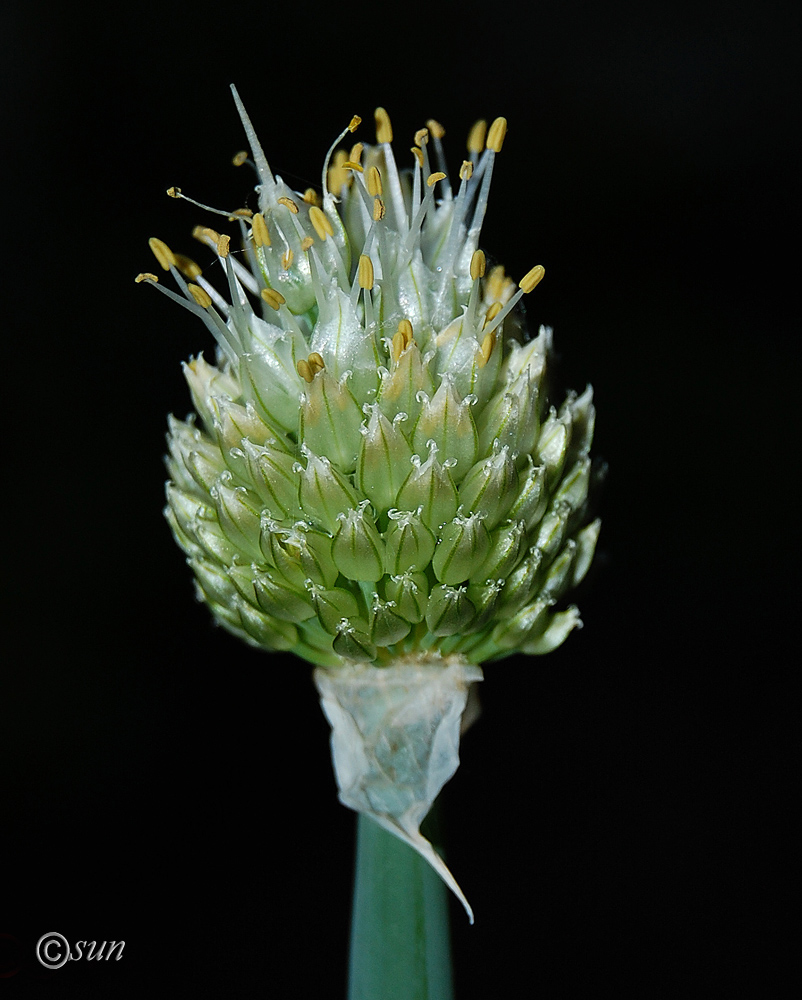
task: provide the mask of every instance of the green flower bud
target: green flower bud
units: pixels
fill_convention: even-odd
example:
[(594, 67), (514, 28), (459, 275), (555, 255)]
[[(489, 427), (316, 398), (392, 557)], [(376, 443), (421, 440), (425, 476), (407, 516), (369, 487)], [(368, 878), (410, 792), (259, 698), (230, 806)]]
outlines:
[(530, 637), (522, 646), (522, 652), (532, 655), (543, 655), (554, 650), (564, 641), (573, 629), (583, 627), (577, 608), (573, 606), (564, 611), (553, 614), (546, 628), (537, 637)]
[(345, 384), (337, 381), (322, 370), (314, 375), (307, 391), (301, 396), (300, 419), (300, 434), (308, 448), (317, 454), (326, 456), (343, 472), (353, 472), (360, 444), (361, 412), (354, 398)]
[(546, 488), (546, 466), (534, 466), (531, 456), (527, 456), (528, 468), (517, 498), (510, 509), (508, 515), (511, 520), (523, 520), (528, 531), (532, 530), (542, 518), (548, 504), (549, 494)]
[(472, 629), (477, 630), (482, 629), (493, 617), (498, 604), (500, 594), (505, 586), (505, 581), (502, 577), (498, 579), (488, 579), (485, 583), (468, 585), (467, 594), (475, 609), (475, 617), (472, 623)]
[(484, 525), (482, 515), (471, 514), (467, 517), (458, 516), (442, 529), (440, 540), (432, 560), (432, 567), (437, 578), (441, 583), (456, 584), (468, 579), (484, 563), (491, 546), (490, 537)]
[(566, 533), (570, 516), (572, 512), (569, 504), (564, 501), (560, 501), (551, 506), (541, 521), (537, 535), (537, 545), (546, 559), (551, 558), (561, 546)]
[(211, 491), (226, 468), (225, 464), (220, 459), (220, 455), (210, 454), (204, 450), (200, 451), (193, 450), (185, 458), (185, 464), (188, 469), (195, 484), (205, 491)]
[(183, 365), (183, 373), (189, 387), (195, 409), (207, 428), (212, 428), (217, 415), (216, 399), (233, 399), (240, 393), (240, 387), (238, 381), (227, 373), (207, 363), (202, 354)]
[(355, 619), (359, 613), (359, 606), (355, 597), (351, 592), (342, 588), (327, 589), (309, 581), (308, 586), (309, 594), (317, 617), (325, 630), (335, 636), (339, 630), (342, 619)]
[(208, 557), (224, 566), (230, 566), (240, 558), (240, 552), (227, 540), (217, 520), (209, 519), (198, 519), (194, 526), (194, 535), (201, 549)]
[[(298, 521), (290, 528), (282, 528), (279, 532), (281, 543), (288, 555), (300, 564), (300, 568), (293, 576), (293, 583), (302, 578), (305, 586), (307, 580), (329, 587), (333, 586), (339, 574), (332, 555), (332, 540), (330, 534), (313, 528), (308, 522)], [(267, 521), (265, 526), (269, 528), (271, 522)], [(263, 533), (263, 552), (265, 537)], [(303, 589), (299, 584), (298, 589)]]
[(367, 512), (369, 501), (365, 499), (357, 508), (338, 514), (339, 525), (333, 539), (332, 548), (332, 556), (340, 573), (352, 580), (374, 582), (380, 580), (384, 573), (384, 554), (385, 546), (373, 520)]
[(300, 622), (314, 615), (313, 605), (305, 594), (288, 586), (268, 571), (262, 571), (258, 567), (234, 565), (229, 570), (230, 578), (244, 600), (267, 615), (280, 620), (291, 622)]
[[(181, 544), (184, 551), (188, 551), (187, 546), (196, 551), (198, 545), (196, 538), (197, 525), (203, 519), (208, 520), (214, 516), (214, 510), (208, 505), (212, 500), (208, 496), (206, 502), (198, 498), (195, 494), (180, 488), (174, 483), (169, 482), (166, 489), (168, 506), (165, 512), (168, 516), (173, 526), (181, 532), (181, 536), (185, 541)], [(234, 550), (231, 546), (230, 550), (233, 557)]]
[[(258, 497), (244, 486), (228, 486), (221, 476), (209, 492), (215, 503), (219, 524), (227, 539), (242, 553), (249, 559), (260, 557), (259, 540), (261, 520), (261, 504)], [(230, 473), (226, 474), (230, 481)]]
[(542, 551), (536, 546), (532, 546), (525, 557), (509, 575), (503, 592), (500, 597), (499, 604), (499, 611), (510, 617), (527, 603), (534, 592), (543, 556)]
[(576, 536), (577, 547), (573, 570), (573, 576), (571, 582), (572, 587), (577, 586), (584, 578), (591, 564), (595, 550), (601, 526), (601, 520), (597, 519), (578, 532)]
[(470, 577), (473, 581), (506, 580), (507, 576), (520, 562), (526, 547), (527, 536), (524, 521), (518, 521), (503, 525), (491, 534), (489, 551), (485, 559), (477, 568), (473, 568)]
[(274, 430), (262, 419), (251, 401), (241, 405), (226, 397), (214, 396), (210, 401), (214, 414), (213, 426), (218, 447), (223, 451), (240, 448), (247, 441), (259, 444), (268, 441), (272, 436)]
[(508, 620), (500, 622), (495, 628), (492, 637), (494, 642), (502, 649), (518, 648), (530, 638), (534, 631), (539, 636), (541, 624), (546, 625), (548, 611), (552, 604), (551, 599), (538, 599), (526, 605)]
[(300, 518), (302, 514), (298, 499), (299, 487), (298, 475), (294, 470), (295, 460), (293, 456), (268, 444), (260, 447), (247, 438), (243, 438), (241, 446), (249, 482), (264, 504), (264, 509), (268, 511), (273, 518), (290, 519)]
[(278, 650), (288, 650), (294, 648), (298, 639), (298, 632), (295, 626), (286, 621), (279, 621), (257, 610), (244, 600), (240, 599), (234, 605), (235, 616), (228, 613), (228, 606), (211, 605), (221, 623), (253, 645), (263, 648), (267, 645)]
[(450, 461), (464, 475), (475, 462), (477, 451), (477, 431), (469, 408), (476, 398), (469, 395), (462, 399), (455, 393), (450, 376), (446, 372), (437, 391), (431, 400), (421, 393), (424, 401), (412, 436), (412, 446), (421, 455), (432, 440), (444, 459)]
[(475, 617), (476, 609), (467, 596), (467, 588), (463, 586), (456, 587), (441, 584), (434, 587), (430, 595), (425, 618), (430, 632), (435, 636), (451, 636), (468, 628)]
[(203, 558), (192, 558), (187, 561), (195, 574), (196, 581), (200, 590), (200, 598), (205, 601), (225, 606), (235, 602), (237, 591), (228, 575), (218, 562)]
[(328, 458), (317, 456), (304, 448), (303, 453), (307, 460), (306, 467), (296, 466), (296, 470), (300, 473), (300, 504), (305, 513), (319, 522), (324, 529), (332, 533), (337, 529), (339, 515), (357, 506), (361, 498), (342, 472), (333, 466)]
[(491, 451), (496, 441), (503, 447), (507, 447), (513, 452), (527, 454), (531, 451), (532, 443), (537, 440), (539, 395), (527, 370), (517, 377), (513, 383), (502, 388), (488, 405), (482, 424), (482, 432), (480, 438), (480, 451), (485, 454)]
[(370, 638), (376, 646), (388, 646), (393, 645), (401, 640), (410, 632), (411, 622), (403, 617), (398, 611), (396, 603), (392, 601), (384, 601), (375, 594), (373, 604), (370, 621)]
[(402, 412), (410, 425), (414, 427), (421, 409), (423, 399), (431, 397), (435, 390), (435, 385), (429, 366), (424, 361), (417, 345), (413, 342), (402, 352), (389, 371), (384, 370), (377, 397), (377, 401), (383, 414), (391, 421)]
[(482, 460), (473, 467), (459, 486), (459, 503), (465, 511), (484, 514), (485, 525), (489, 530), (496, 526), (507, 514), (518, 492), (518, 474), (508, 446), (504, 446), (487, 459)]
[(387, 573), (392, 575), (411, 570), (424, 570), (429, 564), (436, 549), (436, 537), (422, 521), (420, 514), (422, 507), (415, 512), (393, 510), (389, 511), (389, 525), (385, 534), (386, 550), (386, 558), (385, 565)]
[(557, 480), (561, 474), (570, 440), (571, 428), (570, 412), (559, 413), (552, 407), (547, 420), (544, 424), (538, 443), (538, 459), (545, 466), (547, 484), (550, 488)]
[(318, 300), (320, 311), (314, 326), (308, 351), (317, 353), (325, 359), (326, 368), (338, 382), (348, 376), (350, 389), (360, 402), (374, 397), (379, 384), (379, 366), (384, 355), (379, 350), (372, 332), (366, 329), (360, 316), (343, 289), (329, 284), (328, 294)]
[(369, 662), (375, 659), (377, 654), (377, 648), (371, 640), (364, 622), (353, 624), (351, 620), (344, 618), (341, 622), (332, 644), (334, 652), (345, 660), (362, 661)]
[(240, 378), (246, 399), (252, 402), (261, 416), (270, 424), (278, 427), (285, 432), (297, 430), (299, 415), (299, 396), (302, 386), (302, 380), (296, 371), (293, 356), (293, 347), (288, 338), (276, 343), (277, 350), (256, 350), (242, 356), (240, 363)]
[(398, 614), (414, 625), (423, 620), (428, 606), (429, 589), (427, 579), (424, 573), (408, 570), (404, 573), (390, 576), (385, 585), (385, 592), (387, 599), (395, 605)]
[[(370, 418), (363, 428), (363, 436), (358, 459), (355, 478), (357, 487), (367, 496), (377, 513), (382, 514), (394, 505), (399, 491), (409, 473), (412, 450), (399, 426), (398, 414), (391, 422), (382, 412), (378, 404), (369, 405)], [(402, 420), (407, 418), (404, 413)]]
[(434, 442), (429, 441), (429, 458), (423, 463), (417, 454), (412, 456), (412, 469), (398, 494), (397, 505), (402, 510), (420, 510), (423, 522), (434, 531), (438, 530), (439, 526), (453, 518), (457, 508), (457, 491), (450, 473), (449, 459), (442, 466), (436, 457), (437, 448)]
[(580, 458), (566, 471), (554, 496), (554, 503), (566, 503), (572, 511), (580, 510), (584, 505), (587, 499), (590, 481), (591, 463), (589, 457), (585, 456)]
[(565, 593), (571, 582), (572, 572), (576, 554), (577, 544), (575, 540), (569, 539), (552, 562), (545, 574), (541, 591), (542, 595), (555, 601)]

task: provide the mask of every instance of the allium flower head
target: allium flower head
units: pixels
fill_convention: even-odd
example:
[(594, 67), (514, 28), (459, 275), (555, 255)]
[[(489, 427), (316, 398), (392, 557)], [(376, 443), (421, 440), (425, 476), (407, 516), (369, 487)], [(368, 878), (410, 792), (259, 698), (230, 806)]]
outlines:
[(554, 407), (546, 397), (545, 370), (552, 337), (548, 328), (529, 340), (519, 302), (544, 276), (536, 265), (515, 284), (500, 266), (488, 268), (479, 242), (495, 161), (505, 140), (506, 120), (474, 125), (456, 183), (450, 182), (441, 144), (444, 129), (433, 120), (415, 134), (410, 168), (397, 168), (388, 113), (376, 109), (376, 144), (336, 148), (361, 122), (354, 117), (325, 157), (320, 191), (295, 192), (272, 172), (235, 91), (258, 178), (258, 211), (220, 212), (240, 228), (240, 249), (212, 228), (195, 229), (226, 289), (222, 294), (196, 263), (153, 238), (150, 247), (181, 293), (165, 288), (152, 273), (139, 275), (202, 319), (217, 343), (214, 365), (200, 355), (184, 366), (196, 413), (185, 421), (170, 418), (166, 517), (195, 574), (198, 594), (228, 631), (265, 650), (291, 650), (317, 665), (314, 678), (332, 729), (332, 751), (341, 800), (408, 842), (434, 867), (472, 913), (456, 881), (418, 828), (437, 794), (458, 767), (459, 736), (470, 685), (483, 678), (480, 664), (520, 651), (539, 655), (556, 648), (579, 623), (578, 610), (558, 603), (588, 570), (600, 527), (586, 518), (594, 412), (590, 388)]
[(580, 621), (575, 607), (559, 609), (558, 601), (586, 574), (600, 525), (585, 522), (594, 413), (590, 388), (554, 407), (546, 396), (544, 376), (552, 334), (545, 328), (528, 340), (520, 300), (544, 277), (536, 265), (516, 285), (500, 266), (488, 267), (479, 243), (494, 165), (505, 139), (506, 120), (476, 124), (454, 184), (445, 168), (441, 126), (432, 120), (415, 134), (409, 169), (399, 170), (393, 153), (391, 120), (383, 109), (376, 110), (376, 144), (334, 150), (360, 123), (355, 117), (325, 157), (321, 189), (298, 193), (273, 174), (236, 93), (258, 176), (258, 213), (242, 210), (229, 215), (239, 225), (241, 250), (236, 253), (229, 237), (207, 228), (196, 230), (225, 286), (222, 294), (194, 262), (151, 239), (155, 256), (182, 294), (157, 286), (201, 318), (217, 342), (214, 365), (198, 355), (184, 367), (198, 417), (170, 421), (166, 517), (195, 574), (198, 594), (225, 628), (264, 650), (291, 650), (317, 665), (336, 667), (359, 662), (381, 665), (424, 650), (479, 664), (517, 652), (544, 653), (558, 646)]

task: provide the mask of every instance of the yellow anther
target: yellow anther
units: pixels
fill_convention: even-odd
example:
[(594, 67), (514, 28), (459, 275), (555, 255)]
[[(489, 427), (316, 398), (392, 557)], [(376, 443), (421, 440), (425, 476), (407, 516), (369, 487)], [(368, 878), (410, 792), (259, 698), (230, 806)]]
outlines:
[(445, 134), (445, 130), (439, 122), (433, 119), (428, 119), (426, 125), (431, 135), (438, 139), (442, 139)]
[(156, 238), (149, 238), (149, 244), (150, 248), (162, 268), (166, 271), (176, 264), (175, 257), (169, 247), (162, 241)]
[(282, 196), (277, 199), (278, 204), (282, 205), (288, 209), (293, 214), (298, 214), (299, 209), (297, 204), (291, 199), (287, 197)]
[(300, 246), (302, 251), (306, 252), (310, 249), (314, 242), (314, 239), (310, 236), (306, 236), (301, 242)]
[(412, 147), (411, 151), (414, 155), (416, 160), (419, 167), (423, 167), (424, 161), (422, 150), (418, 147)]
[(312, 206), (309, 210), (309, 218), (319, 238), (323, 241), (329, 236), (333, 236), (334, 232), (331, 222), (321, 209), (316, 206)]
[(299, 359), (296, 366), (299, 376), (304, 379), (308, 383), (312, 383), (314, 378), (314, 374), (311, 370), (308, 362), (303, 359)]
[(343, 165), (346, 161), (346, 153), (342, 150), (337, 150), (334, 155), (332, 164), (327, 173), (327, 185), (330, 189), (339, 194), (343, 186), (352, 182), (352, 174), (343, 168)]
[(502, 265), (495, 265), (491, 270), (486, 280), (484, 294), (485, 299), (497, 300), (500, 299), (503, 292), (506, 280), (505, 272)]
[(473, 169), (473, 165), (472, 161), (463, 161), (459, 173), (460, 179), (467, 181), (472, 177)]
[(381, 221), (385, 216), (386, 211), (385, 204), (382, 198), (376, 197), (374, 200), (372, 218), (373, 216), (373, 221)]
[(184, 276), (191, 280), (202, 274), (202, 270), (198, 264), (188, 257), (182, 254), (174, 254), (175, 265)]
[(262, 299), (272, 308), (277, 311), (281, 305), (285, 303), (286, 300), (282, 294), (273, 288), (263, 288), (260, 294)]
[(368, 171), (367, 182), (367, 188), (371, 196), (381, 196), (383, 192), (381, 176), (380, 172), (376, 166), (372, 166)]
[(286, 272), (291, 268), (294, 258), (294, 253), (291, 248), (287, 248), (281, 259), (282, 267)]
[(252, 233), (254, 244), (258, 247), (269, 247), (271, 242), (267, 226), (263, 214), (258, 213), (253, 216), (252, 223)]
[(248, 159), (249, 155), (248, 151), (243, 150), (236, 153), (232, 159), (232, 164), (237, 167), (242, 166)]
[(502, 303), (499, 301), (494, 301), (488, 309), (483, 326), (485, 326), (493, 320), (502, 309)]
[(348, 126), (348, 130), (353, 133), (358, 127), (361, 124), (362, 120), (358, 115), (354, 115), (351, 120)]
[(543, 278), (545, 274), (545, 268), (541, 265), (535, 265), (520, 281), (518, 287), (522, 289), (525, 293), (530, 293)]
[(303, 201), (308, 204), (313, 205), (319, 205), (320, 201), (318, 194), (314, 188), (308, 187), (303, 194)]
[(152, 273), (148, 272), (144, 272), (139, 274), (135, 277), (135, 283), (141, 283), (145, 281), (151, 281), (158, 284), (158, 277)]
[(490, 127), (487, 137), (487, 148), (497, 153), (501, 151), (507, 130), (507, 120), (501, 116), (495, 119)]
[(495, 332), (485, 335), (480, 347), (480, 357), (478, 360), (478, 367), (483, 368), (489, 360), (495, 344)]
[(361, 158), (364, 148), (364, 144), (361, 142), (357, 142), (352, 147), (348, 156), (348, 160), (357, 163), (361, 163)]
[(413, 328), (411, 322), (407, 319), (403, 319), (398, 323), (398, 328), (392, 339), (392, 354), (393, 360), (397, 362), (402, 354), (409, 346), (413, 341)]
[(224, 259), (228, 257), (230, 244), (230, 237), (224, 234), (218, 235), (217, 246), (217, 252), (220, 257)]
[(254, 213), (251, 209), (243, 207), (235, 210), (229, 218), (229, 221), (236, 221), (239, 219), (251, 219)]
[(477, 120), (471, 128), (467, 141), (467, 148), (470, 153), (480, 153), (484, 150), (487, 131), (487, 122), (484, 120)]
[(470, 273), (471, 279), (475, 281), (479, 278), (484, 276), (486, 268), (486, 258), (484, 252), (478, 249), (472, 255), (470, 263)]
[(391, 122), (388, 114), (384, 108), (380, 107), (375, 109), (374, 116), (376, 128), (376, 139), (378, 143), (387, 143), (392, 142), (393, 134)]
[(432, 187), (435, 183), (446, 178), (446, 174), (440, 171), (438, 171), (429, 175), (426, 182), (428, 187)]
[(197, 285), (190, 283), (187, 288), (195, 302), (204, 309), (208, 309), (211, 305), (212, 301), (209, 295), (204, 289)]
[(321, 355), (317, 352), (312, 352), (308, 358), (308, 364), (313, 374), (325, 369), (325, 364)]
[(343, 169), (356, 171), (362, 173), (364, 172), (364, 168), (362, 166), (359, 162), (350, 160), (346, 160), (342, 165)]
[(417, 146), (421, 147), (427, 143), (429, 138), (429, 132), (427, 128), (422, 128), (415, 133), (414, 140)]
[(181, 189), (177, 187), (169, 187), (166, 192), (169, 197), (177, 199), (181, 197)]
[(409, 346), (413, 339), (414, 332), (412, 324), (410, 320), (405, 318), (399, 321), (397, 332), (403, 337), (405, 347)]
[(367, 290), (372, 288), (374, 284), (374, 268), (370, 257), (364, 254), (359, 256), (358, 271), (358, 281), (361, 288)]
[(403, 336), (399, 330), (392, 338), (392, 359), (397, 362), (405, 349), (405, 345)]
[(207, 246), (210, 239), (216, 244), (220, 239), (220, 235), (214, 230), (208, 227), (196, 226), (192, 232), (192, 236), (200, 242), (206, 244)]

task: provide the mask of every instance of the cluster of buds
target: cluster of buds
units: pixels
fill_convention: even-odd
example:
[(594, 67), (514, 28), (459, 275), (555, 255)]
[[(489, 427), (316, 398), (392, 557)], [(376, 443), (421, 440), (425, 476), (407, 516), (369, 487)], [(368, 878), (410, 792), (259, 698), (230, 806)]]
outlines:
[(478, 244), (494, 163), (505, 137), (505, 119), (473, 127), (456, 194), (443, 171), (430, 169), (430, 146), (442, 166), (441, 127), (432, 121), (415, 135), (413, 170), (400, 174), (393, 155), (389, 117), (378, 109), (376, 145), (328, 155), (321, 195), (311, 189), (299, 196), (273, 175), (245, 118), (259, 174), (259, 213), (238, 212), (246, 265), (231, 252), (229, 237), (201, 228), (195, 234), (214, 251), (228, 282), (228, 301), (203, 277), (199, 266), (153, 238), (151, 248), (184, 295), (173, 295), (204, 320), (218, 344), (216, 365), (199, 356), (184, 367), (200, 422), (171, 419), (167, 518), (195, 573), (199, 595), (224, 627), (264, 649), (291, 650), (315, 664), (331, 667), (354, 661), (382, 664), (422, 649), (461, 654), (471, 663), (485, 663), (516, 652), (545, 653), (559, 645), (580, 620), (576, 609), (553, 610), (560, 598), (586, 574), (600, 523), (585, 524), (594, 410), (590, 388), (554, 409), (542, 391), (551, 331), (526, 342), (518, 302), (544, 275), (537, 265), (515, 285), (500, 266), (488, 269)]
[[(224, 628), (264, 650), (290, 650), (327, 672), (323, 683), (361, 669), (425, 663), (460, 670), (462, 690), (478, 675), (475, 666), (519, 652), (541, 654), (555, 649), (580, 622), (577, 609), (559, 603), (589, 569), (600, 525), (587, 514), (594, 412), (591, 390), (568, 396), (559, 408), (549, 404), (544, 379), (552, 332), (528, 338), (519, 301), (543, 279), (544, 267), (536, 265), (516, 283), (498, 266), (488, 267), (479, 242), (494, 165), (506, 137), (506, 119), (474, 125), (455, 187), (446, 173), (440, 124), (431, 120), (415, 134), (410, 169), (399, 170), (392, 150), (392, 125), (384, 109), (376, 109), (376, 144), (336, 148), (361, 122), (356, 116), (331, 147), (324, 163), (321, 190), (294, 191), (272, 172), (241, 102), (234, 93), (253, 155), (240, 154), (235, 162), (251, 162), (258, 175), (258, 209), (221, 213), (239, 224), (241, 249), (210, 227), (195, 230), (227, 285), (223, 296), (196, 263), (153, 238), (150, 247), (179, 290), (157, 287), (201, 318), (217, 343), (214, 365), (199, 355), (184, 367), (198, 419), (170, 420), (166, 518), (194, 573), (199, 596)], [(156, 285), (155, 274), (137, 278)]]

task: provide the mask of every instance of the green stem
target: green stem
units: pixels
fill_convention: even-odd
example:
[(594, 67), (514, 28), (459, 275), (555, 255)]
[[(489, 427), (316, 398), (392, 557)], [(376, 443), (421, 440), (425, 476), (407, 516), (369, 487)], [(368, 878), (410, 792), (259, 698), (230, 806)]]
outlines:
[(348, 1000), (453, 1000), (448, 914), (448, 889), (426, 861), (411, 847), (362, 814), (358, 818), (356, 871), (352, 918)]

